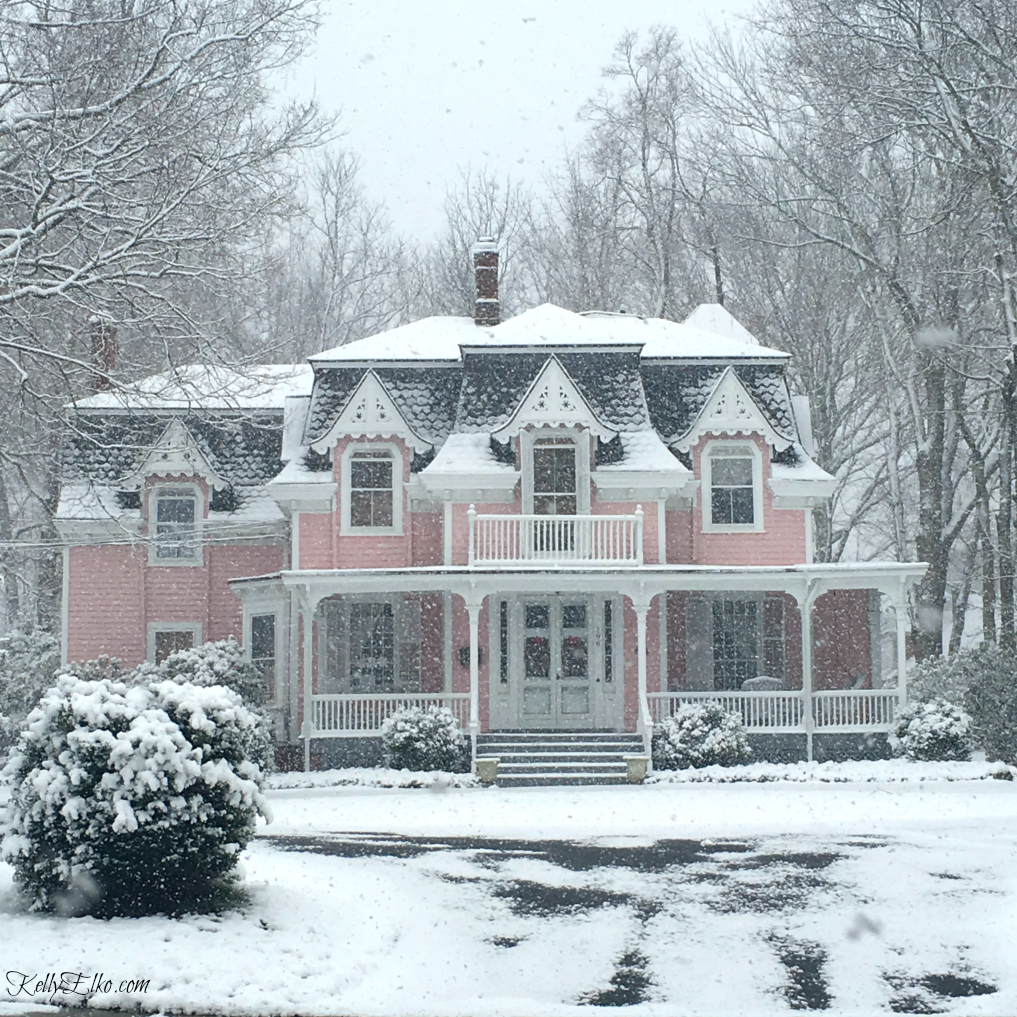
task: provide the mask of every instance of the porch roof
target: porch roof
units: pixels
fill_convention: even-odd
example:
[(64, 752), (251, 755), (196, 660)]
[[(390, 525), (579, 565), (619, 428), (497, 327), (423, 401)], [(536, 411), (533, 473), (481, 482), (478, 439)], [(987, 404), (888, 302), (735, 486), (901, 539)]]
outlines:
[(923, 562), (862, 562), (852, 563), (770, 566), (684, 565), (649, 565), (627, 571), (611, 567), (549, 568), (545, 565), (488, 571), (466, 566), (437, 566), (378, 569), (332, 569), (288, 571), (230, 580), (230, 585), (242, 600), (274, 588), (280, 593), (294, 591), (315, 601), (345, 593), (451, 592), (473, 602), (498, 593), (579, 592), (617, 592), (640, 602), (667, 591), (758, 592), (780, 590), (800, 600), (834, 589), (877, 589), (897, 604), (905, 602), (908, 589), (923, 577), (929, 565)]

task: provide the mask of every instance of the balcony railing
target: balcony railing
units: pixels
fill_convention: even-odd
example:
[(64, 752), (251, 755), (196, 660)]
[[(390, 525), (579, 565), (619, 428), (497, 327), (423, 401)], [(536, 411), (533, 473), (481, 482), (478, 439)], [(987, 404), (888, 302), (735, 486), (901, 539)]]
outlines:
[(478, 514), (471, 505), (469, 512), (469, 566), (492, 568), (523, 565), (635, 567), (643, 565), (643, 512), (639, 506), (634, 515), (602, 515), (570, 516)]

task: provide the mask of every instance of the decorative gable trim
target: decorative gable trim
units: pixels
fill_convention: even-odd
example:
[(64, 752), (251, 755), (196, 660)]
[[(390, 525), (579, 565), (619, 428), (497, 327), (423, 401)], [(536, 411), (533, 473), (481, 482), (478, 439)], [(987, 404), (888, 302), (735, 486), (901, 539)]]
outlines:
[(507, 423), (492, 434), (495, 439), (503, 442), (518, 435), (526, 426), (552, 427), (565, 426), (581, 426), (607, 441), (612, 440), (619, 432), (604, 425), (598, 418), (576, 384), (556, 356), (550, 356)]
[(670, 444), (680, 451), (688, 452), (704, 434), (726, 435), (759, 433), (775, 449), (782, 451), (794, 444), (794, 436), (789, 436), (779, 431), (767, 420), (754, 398), (739, 378), (733, 368), (729, 366), (721, 376), (699, 414), (685, 434)]
[(422, 454), (434, 447), (415, 433), (398, 409), (382, 382), (373, 370), (369, 370), (348, 398), (343, 409), (325, 434), (310, 445), (313, 450), (322, 454), (327, 453), (341, 437), (362, 438), (403, 438), (414, 451)]
[(211, 489), (222, 490), (229, 487), (229, 483), (213, 467), (182, 420), (174, 419), (166, 428), (159, 439), (140, 465), (133, 472), (120, 482), (120, 488), (126, 490), (138, 490), (143, 487), (147, 478), (154, 475), (170, 477), (177, 476), (203, 479)]

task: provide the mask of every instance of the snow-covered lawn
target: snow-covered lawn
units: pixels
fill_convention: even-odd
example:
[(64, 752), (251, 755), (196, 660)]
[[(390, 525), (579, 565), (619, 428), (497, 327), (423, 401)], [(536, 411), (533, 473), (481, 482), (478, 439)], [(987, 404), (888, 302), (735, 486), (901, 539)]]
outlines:
[[(105, 973), (113, 985), (91, 1005), (206, 1012), (337, 1014), (587, 1014), (593, 1005), (640, 1000), (633, 1009), (644, 1014), (769, 1014), (828, 1003), (828, 1013), (870, 1015), (896, 1008), (966, 1014), (1017, 1014), (1017, 783), (986, 778), (974, 779), (821, 781), (656, 784), (643, 787), (395, 790), (354, 787), (297, 788), (270, 792), (275, 819), (243, 857), (252, 903), (244, 912), (217, 917), (99, 921), (23, 915), (10, 906), (10, 870), (0, 866), (0, 890), (9, 906), (0, 916), (2, 971)], [(151, 979), (146, 993), (118, 993), (119, 981), (132, 978)]]

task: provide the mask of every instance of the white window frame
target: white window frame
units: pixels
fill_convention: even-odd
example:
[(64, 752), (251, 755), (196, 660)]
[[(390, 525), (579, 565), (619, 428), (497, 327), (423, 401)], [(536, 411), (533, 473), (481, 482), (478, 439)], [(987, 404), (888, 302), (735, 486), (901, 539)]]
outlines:
[(255, 617), (274, 617), (274, 644), (273, 648), (274, 676), (271, 699), (272, 704), (278, 702), (280, 685), (280, 650), (281, 628), (281, 611), (275, 607), (267, 609), (252, 609), (246, 615), (244, 621), (244, 640), (243, 644), (245, 659), (253, 663), (253, 621)]
[[(710, 621), (711, 665), (711, 677), (714, 676), (712, 653), (715, 643), (713, 625), (714, 604), (718, 602), (735, 601), (755, 604), (757, 621), (756, 644), (757, 677), (765, 675), (787, 682), (787, 603), (782, 592), (774, 591), (747, 593), (740, 593), (733, 591), (715, 592), (708, 597)], [(770, 600), (781, 602), (781, 629), (778, 637), (767, 636), (766, 617), (766, 603)], [(780, 674), (773, 674), (767, 668), (766, 650), (768, 642), (779, 642), (781, 649), (781, 661)]]
[[(754, 441), (711, 440), (705, 445), (700, 458), (702, 478), (702, 533), (739, 533), (764, 531), (763, 495), (763, 468), (762, 451)], [(753, 523), (730, 524), (712, 523), (712, 464), (714, 458), (752, 458), (753, 484)]]
[[(403, 535), (404, 459), (402, 451), (397, 444), (389, 442), (357, 442), (349, 444), (343, 451), (341, 461), (341, 485), (340, 489), (341, 505), (341, 535)], [(388, 527), (354, 527), (351, 523), (351, 463), (354, 455), (359, 452), (388, 452), (392, 458), (393, 502), (393, 525)]]
[(581, 516), (590, 515), (591, 509), (590, 430), (573, 427), (542, 427), (520, 432), (520, 446), (523, 514), (534, 514), (533, 450), (538, 440), (555, 439), (572, 442), (575, 446), (577, 459), (576, 477), (577, 489), (577, 502), (576, 515)]
[(202, 645), (202, 622), (148, 622), (147, 627), (147, 636), (146, 659), (151, 663), (155, 663), (156, 657), (156, 635), (160, 632), (191, 632), (193, 636), (193, 646), (196, 648)]
[[(203, 544), (203, 535), (205, 512), (205, 492), (199, 484), (185, 481), (176, 483), (161, 482), (150, 489), (148, 495), (148, 513), (149, 553), (148, 560), (149, 566), (170, 567), (200, 567), (204, 565)], [(159, 543), (157, 531), (158, 523), (157, 516), (159, 499), (172, 491), (186, 491), (193, 493), (195, 504), (194, 538), (195, 542), (195, 555), (189, 558), (165, 558), (158, 555)]]

